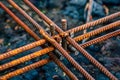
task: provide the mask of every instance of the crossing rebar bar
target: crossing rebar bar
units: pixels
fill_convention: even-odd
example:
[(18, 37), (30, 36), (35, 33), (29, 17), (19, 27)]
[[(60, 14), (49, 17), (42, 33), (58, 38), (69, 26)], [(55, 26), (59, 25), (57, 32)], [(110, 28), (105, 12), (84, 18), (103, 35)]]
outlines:
[[(80, 26), (78, 26), (74, 28), (67, 31), (69, 33), (73, 32), (74, 33), (78, 32), (79, 31), (83, 30), (87, 28), (89, 28), (93, 26), (95, 27), (97, 25), (101, 23), (101, 24), (108, 21), (118, 17), (120, 17), (120, 12), (118, 12), (107, 16), (103, 18), (101, 18), (97, 20), (90, 22), (87, 23)], [(35, 7), (29, 0), (23, 0), (26, 4), (32, 8), (42, 19), (44, 18), (44, 21), (48, 23), (49, 25), (53, 23), (49, 20), (48, 19), (50, 18), (43, 17), (46, 15), (42, 14), (42, 12), (40, 12), (40, 10)], [(56, 31), (59, 32), (59, 28), (56, 28)], [(56, 24), (55, 26), (57, 26)], [(63, 34), (62, 32), (61, 34)], [(40, 15), (41, 15), (42, 16), (40, 16)]]
[(50, 53), (49, 55), (56, 64), (62, 69), (63, 69), (63, 70), (71, 79), (72, 80), (78, 80), (78, 79), (66, 66), (62, 63), (60, 61), (56, 56)]
[[(77, 27), (64, 32), (53, 22), (46, 16), (41, 12), (28, 0), (24, 0), (24, 2), (30, 6), (47, 24), (54, 26), (57, 32), (59, 32), (59, 34), (51, 37), (50, 35), (45, 32), (43, 28), (26, 13), (16, 4), (11, 0), (8, 0), (11, 5), (12, 5), (21, 13), (39, 30), (40, 34), (42, 34), (45, 39), (41, 39), (40, 41), (39, 35), (38, 37), (36, 33), (35, 33), (23, 22), (16, 16), (6, 7), (0, 2), (0, 7), (2, 7), (9, 15), (13, 17), (14, 20), (26, 30), (29, 34), (35, 38), (35, 40), (39, 40), (39, 41), (31, 43), (27, 45), (5, 53), (0, 55), (0, 60), (2, 60), (6, 58), (10, 57), (19, 53), (33, 48), (46, 43), (46, 41), (49, 41), (53, 46), (54, 44), (54, 47), (49, 47), (48, 47), (39, 51), (38, 52), (39, 53), (38, 55), (37, 52), (27, 55), (28, 57), (25, 56), (21, 58), (17, 59), (2, 65), (0, 65), (0, 70), (9, 68), (10, 67), (14, 66), (29, 60), (39, 56), (45, 52), (43, 50), (47, 51), (46, 52), (45, 54), (47, 53), (49, 54), (50, 58), (51, 59), (68, 75), (71, 79), (78, 80), (76, 76), (63, 64), (61, 62), (58, 58), (51, 53), (49, 53), (48, 52), (53, 51), (55, 46), (55, 48), (57, 48), (69, 61), (70, 62), (85, 76), (88, 80), (92, 80), (95, 79), (81, 67), (71, 56), (67, 55), (66, 56), (67, 52), (53, 39), (56, 37), (66, 37), (66, 40), (71, 44), (79, 51), (89, 60), (105, 74), (111, 79), (114, 80), (119, 80), (113, 75), (103, 66), (95, 59), (86, 51), (82, 48), (84, 48), (92, 44), (94, 44), (101, 41), (105, 40), (109, 38), (120, 34), (120, 30), (117, 30), (115, 31), (102, 36), (94, 39), (83, 44), (78, 44), (74, 41), (81, 41), (81, 40), (92, 36), (105, 31), (112, 28), (116, 27), (120, 25), (120, 21), (117, 21), (106, 26), (104, 26), (102, 27), (87, 33), (76, 37), (73, 41), (72, 37), (71, 39), (68, 34), (72, 32), (73, 33), (77, 32), (81, 30), (83, 30), (90, 27), (97, 25), (101, 23), (103, 23), (109, 20), (120, 16), (120, 12), (116, 13), (92, 22), (90, 22), (81, 26), (79, 26)], [(25, 67), (20, 69), (19, 69), (15, 71), (9, 73), (0, 77), (0, 80), (6, 80), (7, 78), (15, 76), (15, 74), (18, 75), (23, 73), (27, 71), (21, 70), (25, 68)], [(31, 67), (32, 70), (35, 67)], [(41, 54), (40, 54), (39, 52), (41, 52)], [(47, 50), (45, 50), (46, 48)], [(18, 64), (17, 62), (18, 60)], [(27, 67), (29, 66), (25, 66)]]
[[(86, 52), (88, 51), (86, 51), (78, 44), (71, 38), (69, 36), (65, 38), (67, 39), (67, 41), (71, 44), (78, 50), (89, 60), (97, 67), (105, 74), (111, 79), (114, 80), (119, 80), (112, 74), (102, 65), (88, 53)], [(38, 10), (39, 14), (40, 12), (39, 16), (42, 17), (43, 21), (44, 20), (49, 24), (54, 24), (54, 26), (55, 26), (57, 31), (60, 33), (64, 32), (53, 22), (46, 16), (41, 12)], [(34, 10), (37, 8), (28, 0), (23, 0)], [(57, 47), (56, 44), (55, 46)], [(52, 44), (52, 41), (51, 42)], [(84, 76), (84, 73), (83, 74)]]
[(30, 22), (36, 26), (36, 29), (37, 27), (39, 31), (42, 36), (47, 40), (57, 49), (63, 54), (61, 55), (64, 55), (65, 59), (66, 57), (68, 61), (77, 69), (82, 73), (83, 73), (84, 76), (89, 80), (94, 80), (94, 78), (88, 73), (86, 73), (88, 72), (84, 70), (72, 57), (59, 45), (49, 34), (45, 32), (43, 28), (35, 21), (27, 14), (18, 6), (11, 0), (8, 0), (11, 5), (15, 7), (18, 11), (21, 11), (19, 12), (25, 16), (23, 17), (26, 17)]
[[(14, 50), (12, 50), (8, 52), (1, 54), (0, 55), (0, 60), (2, 60), (17, 54), (24, 51), (28, 50), (41, 45), (46, 43), (46, 40), (45, 39), (41, 39), (41, 40), (34, 42), (30, 44), (24, 46), (16, 49)], [(116, 27), (120, 25), (120, 21), (117, 21), (113, 23), (106, 26), (104, 26), (95, 30), (89, 32), (85, 34), (75, 37), (74, 40), (77, 42), (82, 40), (88, 37), (90, 37), (102, 32), (112, 28)], [(56, 36), (56, 35), (55, 34), (55, 36)], [(53, 37), (54, 37), (54, 36), (53, 35)]]
[[(83, 44), (81, 44), (82, 47), (84, 47), (84, 48), (90, 45), (97, 43), (96, 43), (107, 39), (111, 37), (118, 35), (120, 34), (120, 29), (113, 32), (109, 33), (105, 35), (95, 39), (94, 39)], [(15, 73), (13, 74), (13, 72), (8, 74), (13, 74), (11, 77), (10, 75), (8, 76), (8, 77), (6, 77), (6, 75), (9, 75), (7, 74), (2, 77), (0, 77), (0, 80), (2, 78), (2, 80), (3, 80), (3, 78), (8, 78), (8, 79), (14, 76), (19, 75), (20, 75)], [(56, 60), (56, 59), (52, 58), (56, 62), (56, 64), (60, 64), (59, 66), (61, 65), (62, 67), (65, 67), (61, 63), (59, 63), (59, 61), (58, 62), (56, 62), (58, 59)], [(69, 73), (67, 74), (67, 72), (70, 72), (66, 70), (63, 70), (66, 71), (67, 76), (69, 74), (69, 75), (72, 75), (70, 74)], [(24, 71), (21, 74), (26, 72), (30, 70)], [(50, 55), (50, 56), (54, 56), (54, 55)], [(30, 68), (33, 69), (33, 67)], [(73, 78), (74, 80), (75, 78)], [(46, 63), (46, 64), (48, 64)], [(15, 71), (14, 71), (15, 72)], [(16, 74), (16, 75), (15, 75)], [(10, 76), (10, 77), (9, 76)], [(72, 78), (71, 78), (72, 79)], [(5, 80), (5, 79), (4, 79)], [(76, 79), (77, 80), (77, 79)]]
[[(68, 74), (69, 77), (71, 78), (74, 78), (75, 80), (79, 80), (75, 77), (75, 75), (72, 74), (72, 72), (70, 70), (68, 71), (67, 67), (65, 66), (59, 61), (59, 63), (58, 64), (62, 64), (62, 66), (60, 66), (62, 70), (63, 69), (64, 72), (67, 72), (66, 74)], [(69, 74), (72, 74), (72, 75), (69, 76)], [(52, 58), (54, 58), (55, 59), (55, 57), (54, 56)], [(56, 61), (56, 64), (58, 61)], [(67, 71), (64, 70), (67, 69)], [(52, 55), (52, 54), (51, 54)], [(57, 58), (56, 58), (57, 59)], [(67, 71), (68, 71), (68, 72)]]
[(16, 17), (15, 14), (11, 12), (8, 8), (3, 5), (1, 1), (0, 3), (0, 7), (4, 9), (8, 14), (9, 12), (10, 17), (11, 15), (12, 17), (17, 23), (21, 25), (21, 27), (22, 27), (33, 37), (37, 40), (41, 39), (31, 30), (31, 29), (18, 18), (17, 19), (17, 15)]

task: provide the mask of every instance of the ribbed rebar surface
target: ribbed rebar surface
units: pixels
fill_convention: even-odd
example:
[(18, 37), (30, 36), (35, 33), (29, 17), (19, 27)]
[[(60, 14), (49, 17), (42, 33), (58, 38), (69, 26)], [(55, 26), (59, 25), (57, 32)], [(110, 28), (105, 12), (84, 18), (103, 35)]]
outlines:
[[(92, 37), (96, 35), (106, 31), (113, 28), (120, 26), (120, 22), (119, 20), (109, 24), (96, 29), (86, 33), (78, 36), (72, 39), (69, 35), (69, 34), (78, 32), (79, 31), (92, 27), (95, 27), (96, 25), (104, 23), (110, 20), (115, 18), (120, 17), (120, 12), (115, 13), (105, 17), (85, 24), (74, 28), (69, 30), (66, 30), (67, 24), (65, 19), (62, 20), (63, 30), (58, 26), (51, 20), (38, 9), (28, 0), (23, 0), (26, 4), (27, 5), (35, 11), (46, 23), (50, 25), (50, 27), (52, 30), (51, 35), (50, 35), (30, 16), (20, 7), (13, 1), (15, 0), (8, 0), (9, 3), (25, 17), (30, 22), (37, 28), (39, 32), (45, 39), (40, 39), (40, 37), (31, 29), (18, 17), (9, 9), (1, 2), (0, 3), (0, 7), (6, 11), (21, 27), (25, 29), (25, 31), (31, 35), (36, 41), (31, 43), (7, 52), (0, 54), (0, 61), (1, 61), (7, 58), (14, 56), (23, 52), (39, 46), (43, 49), (40, 50), (35, 52), (19, 58), (6, 63), (0, 65), (0, 71), (4, 71), (9, 68), (16, 66), (32, 59), (39, 57), (43, 55), (48, 54), (49, 58), (43, 59), (29, 65), (21, 68), (0, 76), (0, 80), (6, 80), (18, 75), (22, 74), (28, 71), (44, 65), (52, 61), (56, 63), (69, 77), (72, 80), (78, 80), (77, 76), (76, 76), (60, 61), (56, 55), (54, 55), (55, 49), (57, 49), (79, 72), (80, 70), (80, 74), (81, 74), (88, 80), (95, 80), (86, 70), (81, 67), (81, 65), (76, 62), (70, 55), (66, 50), (67, 50), (66, 44), (67, 45), (71, 45), (78, 50), (82, 54), (95, 66), (109, 78), (109, 79), (114, 80), (119, 80), (111, 73), (101, 64), (92, 56), (83, 48), (85, 48), (91, 45), (105, 40), (114, 36), (120, 35), (120, 29), (117, 30), (101, 36), (97, 38), (91, 40), (82, 44), (78, 44), (77, 42), (82, 40), (86, 38)], [(57, 42), (56, 38), (60, 38), (59, 39), (63, 38), (63, 47)], [(54, 35), (55, 32), (55, 31), (59, 34)], [(54, 27), (55, 29), (55, 30), (54, 32)]]

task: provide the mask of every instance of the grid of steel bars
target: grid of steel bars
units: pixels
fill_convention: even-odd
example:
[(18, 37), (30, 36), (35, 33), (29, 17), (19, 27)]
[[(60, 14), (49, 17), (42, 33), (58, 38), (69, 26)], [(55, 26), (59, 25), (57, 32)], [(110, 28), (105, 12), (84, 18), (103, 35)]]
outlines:
[[(62, 38), (66, 39), (67, 43), (71, 45), (77, 49), (79, 51), (94, 65), (102, 72), (108, 77), (112, 80), (119, 80), (112, 74), (101, 64), (84, 49), (86, 47), (96, 43), (107, 39), (120, 34), (120, 30), (119, 29), (115, 31), (102, 36), (94, 39), (82, 44), (78, 44), (77, 42), (89, 37), (91, 37), (98, 34), (113, 28), (120, 26), (120, 22), (119, 20), (117, 21), (102, 27), (91, 31), (87, 33), (83, 34), (72, 39), (69, 35), (71, 32), (74, 33), (94, 26), (108, 21), (111, 19), (112, 19), (116, 18), (120, 16), (120, 12), (115, 13), (113, 14), (97, 20), (74, 28), (66, 31), (64, 31), (52, 21), (38, 9), (28, 0), (23, 0), (26, 4), (27, 5), (34, 11), (48, 24), (52, 27), (54, 27), (56, 32), (58, 32), (58, 34), (54, 35), (50, 35), (44, 30), (42, 26), (41, 26), (30, 16), (12, 0), (8, 0), (9, 3), (17, 10), (38, 29), (39, 33), (46, 39), (42, 39), (31, 29), (19, 18), (9, 9), (1, 2), (0, 3), (0, 8), (4, 9), (11, 17), (33, 37), (37, 41), (26, 45), (16, 49), (10, 51), (2, 54), (0, 54), (0, 60), (2, 60), (13, 56), (21, 53), (22, 52), (29, 50), (38, 46), (42, 46), (40, 47), (44, 48), (38, 51), (22, 57), (9, 62), (4, 64), (0, 65), (0, 71), (2, 71), (14, 66), (18, 66), (17, 65), (25, 62), (37, 57), (47, 54), (49, 55), (49, 58), (44, 59), (32, 64), (16, 70), (12, 72), (6, 74), (2, 76), (0, 76), (0, 80), (6, 80), (17, 75), (24, 73), (30, 70), (46, 64), (51, 61), (55, 62), (72, 80), (78, 80), (77, 76), (74, 75), (60, 60), (56, 57), (52, 51), (55, 49), (57, 49), (79, 72), (80, 70), (80, 74), (81, 74), (88, 80), (95, 80), (86, 70), (81, 67), (81, 65), (76, 62), (69, 54), (55, 39), (56, 38)], [(47, 42), (51, 43), (51, 46), (45, 45)]]

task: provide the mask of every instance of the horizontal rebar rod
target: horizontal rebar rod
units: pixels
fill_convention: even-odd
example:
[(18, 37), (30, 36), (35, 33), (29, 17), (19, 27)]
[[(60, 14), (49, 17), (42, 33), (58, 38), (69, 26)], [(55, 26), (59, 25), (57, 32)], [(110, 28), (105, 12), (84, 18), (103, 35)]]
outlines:
[[(14, 50), (12, 50), (8, 52), (1, 54), (0, 55), (0, 60), (2, 60), (8, 58), (17, 54), (21, 52), (26, 51), (33, 48), (41, 45), (46, 43), (46, 40), (44, 39), (42, 39), (36, 42), (34, 42), (25, 46), (18, 48)], [(115, 22), (111, 24), (104, 26), (95, 30), (91, 31), (87, 33), (74, 38), (75, 41), (77, 42), (82, 40), (88, 37), (90, 37), (102, 32), (114, 27), (116, 27), (118, 25), (120, 24), (118, 20), (117, 22)], [(54, 35), (56, 36), (53, 36), (53, 38), (58, 37), (58, 35)], [(110, 28), (110, 26), (111, 26), (111, 27)], [(67, 32), (67, 31), (66, 30), (66, 32)], [(115, 26), (115, 25), (116, 25), (116, 26)]]
[(9, 73), (2, 76), (0, 76), (0, 80), (6, 80), (13, 77), (21, 74), (36, 68), (44, 65), (50, 62), (51, 61), (48, 57), (47, 59), (44, 59), (36, 62), (25, 67), (21, 68)]
[(115, 22), (114, 22), (108, 25), (101, 27), (90, 32), (86, 33), (83, 35), (78, 36), (73, 39), (76, 41), (80, 41), (84, 39), (98, 34), (113, 28), (120, 26), (120, 20)]
[(48, 53), (49, 52), (53, 51), (55, 49), (53, 47), (50, 47), (43, 49), (30, 54), (17, 59), (13, 60), (10, 62), (6, 63), (2, 65), (0, 65), (0, 71), (2, 71), (6, 69), (17, 65), (21, 63), (23, 63), (30, 60), (43, 55)]
[(103, 41), (115, 36), (120, 35), (120, 29), (117, 30), (112, 32), (97, 38), (91, 40), (85, 43), (84, 43), (80, 45), (84, 48), (96, 43)]
[[(68, 36), (67, 35), (66, 40), (71, 44), (79, 51), (89, 60), (97, 67), (105, 74), (111, 79), (114, 80), (119, 80), (112, 74), (102, 65), (94, 58), (86, 51), (78, 44), (71, 38)], [(59, 27), (46, 16), (42, 13), (38, 15), (41, 16), (43, 20), (47, 21), (48, 24), (51, 24), (55, 26), (57, 31), (60, 33), (61, 33), (64, 31), (59, 28), (61, 27)], [(36, 9), (34, 8), (35, 6), (31, 3), (28, 1), (30, 0), (24, 0), (32, 9)], [(53, 42), (54, 42), (54, 46), (58, 47), (60, 47), (56, 45), (54, 41)], [(52, 43), (52, 40), (51, 42), (48, 38), (48, 41)], [(32, 6), (33, 7), (30, 6), (31, 4)], [(40, 12), (39, 9), (38, 11)], [(61, 50), (60, 52), (62, 52)], [(50, 21), (50, 22), (49, 23), (49, 21)], [(46, 37), (46, 39), (47, 39), (47, 38)], [(60, 51), (60, 48), (59, 49)], [(64, 50), (63, 49), (63, 51), (64, 51)], [(83, 74), (84, 76), (84, 73)]]
[(20, 11), (20, 13), (24, 15), (34, 26), (35, 24), (36, 29), (37, 27), (39, 31), (42, 36), (48, 41), (57, 49), (61, 52), (62, 55), (64, 55), (65, 59), (66, 57), (68, 61), (77, 69), (89, 80), (94, 80), (94, 78), (88, 73), (86, 73), (88, 72), (84, 70), (72, 57), (59, 45), (50, 35), (46, 32), (45, 31), (40, 25), (27, 14), (18, 6), (11, 0), (8, 0), (11, 4), (13, 6), (19, 11)]
[[(113, 36), (116, 36), (120, 34), (120, 29), (113, 32), (112, 32), (87, 42), (83, 44), (81, 44), (82, 47), (84, 47), (84, 48), (90, 45), (97, 43), (98, 42), (106, 40), (106, 39), (113, 37)], [(16, 72), (14, 71), (15, 73), (13, 74), (13, 72), (9, 74), (13, 74), (12, 76), (8, 75), (9, 73), (4, 76), (0, 78), (10, 78), (13, 77), (13, 75), (15, 76), (20, 74), (16, 74)], [(63, 65), (59, 63), (60, 65), (62, 65), (63, 68)], [(24, 71), (21, 74), (27, 71)], [(8, 75), (8, 77), (5, 76)], [(33, 69), (33, 67), (31, 67)], [(14, 75), (14, 74), (16, 74), (16, 75)], [(54, 56), (54, 55), (51, 55)], [(69, 71), (66, 71), (69, 72)], [(58, 59), (57, 60), (58, 60)], [(54, 61), (55, 61), (55, 60)], [(57, 63), (57, 62), (56, 62)], [(47, 64), (47, 63), (46, 63)], [(9, 77), (10, 76), (10, 77)], [(74, 78), (73, 79), (74, 79)]]
[[(22, 51), (22, 49), (23, 49), (23, 51), (28, 50), (35, 47), (33, 45), (35, 45), (34, 43), (32, 46), (31, 45), (29, 47), (28, 46), (27, 47), (23, 47), (23, 48), (19, 49), (12, 52), (11, 50), (11, 51), (5, 54), (0, 55), (0, 60), (6, 59), (4, 59), (12, 56), (20, 52), (19, 51)], [(118, 12), (118, 13), (115, 13), (109, 16), (107, 16), (107, 17), (99, 19), (102, 21), (102, 20), (105, 20), (106, 21), (110, 19), (115, 18), (115, 17), (119, 16), (120, 13)], [(65, 32), (69, 34), (69, 32), (70, 32), (74, 30), (76, 31), (77, 28), (74, 28)], [(94, 24), (94, 22), (98, 22), (98, 21), (90, 22), (91, 24)], [(85, 24), (85, 25), (80, 26), (80, 28), (83, 26), (88, 26)], [(56, 35), (54, 37), (59, 37), (59, 35)], [(12, 13), (9, 10), (7, 10), (9, 14), (9, 12)], [(21, 26), (26, 27), (25, 25), (21, 25)], [(85, 29), (83, 28), (79, 30)], [(39, 42), (37, 44), (39, 44)], [(29, 48), (31, 46), (31, 48)], [(16, 19), (16, 16), (15, 19)], [(62, 33), (64, 35), (64, 34)], [(38, 38), (37, 39), (38, 40)], [(13, 14), (14, 15), (14, 14)], [(13, 17), (14, 18), (14, 17)], [(19, 22), (18, 23), (19, 23)], [(32, 34), (31, 34), (32, 35)], [(81, 35), (82, 36), (82, 35)], [(83, 36), (84, 36), (84, 35)], [(83, 38), (84, 39), (84, 38)], [(28, 48), (28, 49), (27, 48)], [(12, 54), (13, 53), (13, 54)]]
[(1, 54), (0, 55), (0, 60), (2, 60), (8, 58), (17, 54), (23, 52), (27, 50), (29, 50), (33, 48), (37, 47), (43, 44), (45, 44), (46, 40), (45, 39), (41, 39), (41, 40), (28, 44), (19, 48), (17, 48), (8, 52)]
[[(89, 41), (83, 44), (80, 45), (84, 48), (96, 43), (101, 41), (105, 40), (114, 36), (116, 36), (120, 34), (120, 30), (117, 30), (115, 31), (102, 36)], [(47, 47), (48, 50), (52, 49), (50, 48), (52, 47)], [(53, 51), (53, 50), (54, 49), (50, 50)], [(50, 52), (49, 50), (48, 52)], [(43, 49), (42, 48), (42, 50), (43, 50)], [(1, 69), (2, 71), (2, 68)]]

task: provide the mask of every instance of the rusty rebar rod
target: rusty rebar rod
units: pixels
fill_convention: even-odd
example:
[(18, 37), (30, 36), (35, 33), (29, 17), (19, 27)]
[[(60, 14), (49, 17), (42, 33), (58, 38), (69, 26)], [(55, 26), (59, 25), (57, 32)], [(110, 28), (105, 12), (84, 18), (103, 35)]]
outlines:
[(9, 12), (10, 17), (11, 15), (12, 17), (17, 23), (21, 25), (21, 27), (22, 27), (33, 37), (37, 40), (41, 39), (31, 30), (31, 29), (18, 18), (16, 17), (18, 16), (16, 16), (7, 8), (1, 3), (3, 2), (0, 2), (0, 7), (4, 9), (8, 14)]
[[(68, 71), (67, 67), (63, 65), (62, 66), (60, 66), (62, 70), (63, 69), (64, 72), (68, 72), (66, 74), (68, 74), (68, 75), (70, 78), (74, 78), (75, 80), (78, 80), (75, 75), (73, 75), (71, 71)], [(59, 61), (59, 63), (58, 64), (63, 64)], [(51, 57), (55, 59), (54, 57)], [(56, 64), (58, 61), (56, 61)], [(67, 71), (65, 71), (65, 68)], [(52, 54), (51, 54), (52, 55)], [(56, 59), (57, 59), (57, 58)], [(64, 68), (64, 69), (63, 68)], [(71, 75), (70, 74), (71, 74)], [(69, 75), (70, 75), (70, 76)]]
[[(63, 19), (61, 20), (63, 32), (64, 31), (68, 30), (67, 29), (67, 20), (65, 19)], [(65, 37), (63, 37), (62, 40), (62, 46), (66, 51), (67, 49), (67, 42)]]
[[(115, 18), (120, 17), (120, 12), (116, 12), (118, 13), (115, 13), (111, 15), (107, 16), (103, 18), (101, 18), (95, 21), (89, 22), (80, 26), (78, 26), (74, 28), (67, 31), (69, 33), (73, 32), (74, 33), (85, 29), (90, 27), (98, 25), (98, 24), (106, 22)], [(44, 16), (45, 15), (41, 13), (43, 12), (39, 12), (41, 11), (35, 7), (31, 2), (28, 1), (30, 0), (23, 0), (26, 4), (32, 8), (37, 14), (38, 12), (38, 15), (42, 15), (43, 16), (39, 16), (43, 19), (44, 17), (45, 19), (44, 18), (45, 23), (46, 21), (49, 25), (52, 24), (52, 21), (48, 20), (50, 18), (46, 18)], [(60, 29), (56, 28), (56, 31), (59, 32), (59, 30)], [(55, 26), (57, 26), (56, 24)]]
[[(52, 60), (65, 72), (70, 78), (70, 79), (74, 80), (78, 80), (78, 78), (65, 66), (56, 56), (51, 53), (48, 53), (49, 57), (50, 55), (51, 60)], [(51, 25), (50, 26), (51, 37), (52, 36), (56, 35), (55, 34), (55, 27)], [(57, 52), (57, 54), (58, 54), (58, 53)]]
[(53, 47), (50, 47), (43, 49), (39, 51), (37, 51), (28, 55), (22, 57), (14, 60), (10, 62), (6, 63), (2, 65), (0, 65), (0, 71), (2, 71), (6, 69), (17, 65), (21, 63), (23, 63), (34, 58), (41, 56), (48, 53), (49, 52), (53, 51), (55, 49)]
[[(111, 37), (112, 37), (120, 34), (120, 29), (113, 32), (112, 32), (98, 38), (92, 40), (87, 42), (83, 44), (81, 46), (85, 48), (86, 47), (90, 45), (97, 43), (96, 43), (107, 39)], [(9, 74), (13, 74), (12, 76), (9, 75), (8, 77), (6, 77), (5, 76), (0, 78), (10, 78), (10, 77), (13, 77), (13, 75), (15, 76), (17, 76), (15, 75), (16, 73), (13, 74), (13, 72), (12, 73), (9, 73)], [(56, 60), (56, 59), (52, 58), (56, 62), (56, 64), (58, 64), (59, 65), (60, 64), (62, 67), (65, 67), (61, 63), (59, 63), (59, 61), (57, 62), (56, 61), (59, 59)], [(69, 72), (69, 71), (65, 70), (67, 75), (67, 72)], [(23, 72), (21, 74), (25, 72), (27, 72), (23, 70)], [(54, 55), (50, 55), (50, 56), (54, 56)], [(33, 69), (33, 67), (31, 67)], [(19, 75), (19, 74), (16, 74)], [(15, 71), (14, 71), (15, 72)], [(8, 75), (8, 74), (7, 75)], [(71, 75), (71, 74), (70, 74)], [(9, 77), (10, 76), (10, 77)], [(71, 78), (72, 79), (72, 78)], [(74, 78), (73, 79), (74, 79)]]
[[(34, 42), (25, 46), (18, 48), (14, 50), (12, 50), (8, 52), (1, 54), (0, 55), (0, 60), (2, 60), (17, 54), (24, 51), (28, 50), (41, 45), (46, 43), (46, 40), (44, 39), (42, 39), (36, 42)], [(88, 37), (90, 37), (102, 32), (112, 28), (116, 27), (120, 25), (120, 21), (115, 21), (117, 22), (113, 22), (113, 23), (102, 27), (87, 33), (74, 38), (75, 41), (77, 42), (82, 40)]]
[[(119, 80), (112, 74), (102, 65), (94, 58), (88, 53), (86, 52), (88, 51), (86, 51), (78, 44), (71, 38), (68, 36), (67, 38), (66, 36), (67, 41), (71, 44), (78, 50), (89, 60), (97, 67), (105, 74), (111, 79), (114, 80)], [(53, 22), (46, 16), (41, 12), (38, 10), (40, 14), (38, 15), (41, 16), (43, 20), (47, 21), (48, 24), (54, 24), (54, 26), (55, 26), (57, 31), (60, 33), (64, 32)], [(38, 9), (30, 2), (28, 1), (30, 0), (24, 0), (31, 8), (35, 10), (35, 8)], [(55, 45), (54, 45), (54, 46), (58, 47)], [(51, 40), (51, 42), (52, 42), (52, 41)], [(83, 74), (84, 76), (84, 73)]]
[[(106, 20), (107, 19), (108, 20), (108, 19), (111, 19), (117, 17), (119, 15), (119, 12), (106, 17), (108, 17), (102, 18), (100, 20), (105, 19)], [(11, 55), (9, 53), (8, 54), (2, 54), (2, 55), (0, 55), (0, 60), (10, 57)], [(69, 32), (74, 31), (75, 30), (76, 32), (77, 28), (74, 28), (65, 32), (69, 34)], [(26, 26), (19, 23), (21, 26), (26, 27)], [(8, 10), (7, 11), (10, 14), (10, 13), (13, 13)], [(83, 26), (87, 25), (85, 24), (85, 25), (79, 26), (81, 28)], [(56, 35), (54, 37), (59, 37), (59, 35)], [(91, 23), (91, 24), (98, 21), (98, 20)], [(20, 51), (14, 51), (16, 53)], [(15, 18), (16, 19), (16, 17), (13, 16), (13, 18)], [(25, 47), (23, 50), (26, 49)], [(82, 29), (80, 29), (81, 31)], [(14, 15), (14, 14), (11, 14)], [(38, 39), (38, 38), (35, 38)], [(32, 35), (32, 34), (30, 33)], [(38, 43), (39, 44), (39, 42)], [(106, 19), (105, 18), (106, 18)], [(20, 22), (21, 22), (21, 21)], [(61, 34), (61, 33), (60, 34)], [(63, 34), (63, 33), (62, 33)], [(82, 36), (82, 35), (81, 35)], [(83, 35), (84, 36), (84, 35)], [(84, 38), (83, 38), (84, 39)], [(30, 47), (30, 46), (29, 47)], [(32, 46), (31, 46), (32, 47)], [(12, 52), (11, 52), (12, 53)], [(14, 54), (14, 53), (13, 54)]]
[[(48, 54), (53, 61), (66, 73), (70, 78), (72, 80), (78, 80), (78, 78), (65, 66), (56, 56), (51, 53), (48, 53)], [(54, 36), (55, 34), (55, 27), (52, 25), (50, 26), (51, 36)], [(58, 54), (58, 53), (57, 52), (57, 54)]]
[[(21, 52), (18, 50), (21, 50), (21, 51), (26, 49), (30, 49), (31, 44), (30, 46), (29, 44), (29, 46), (23, 47), (21, 49), (17, 49), (17, 50), (13, 51), (14, 54), (16, 54), (16, 52)], [(3, 54), (4, 58), (6, 56), (8, 56), (8, 54), (11, 55), (12, 51), (10, 54), (9, 53), (7, 54), (4, 56)], [(71, 79), (71, 77), (76, 79), (77, 80), (75, 76), (75, 75), (71, 76), (70, 77)], [(5, 10), (8, 11), (8, 14), (9, 12), (13, 14), (9, 9)], [(71, 73), (73, 72), (69, 73), (71, 72), (70, 71), (67, 73), (65, 74), (68, 74), (69, 77), (69, 75), (70, 74), (73, 74)], [(32, 45), (32, 47), (37, 44), (35, 43), (33, 44)], [(7, 8), (3, 5), (3, 6), (5, 9)], [(40, 44), (40, 41), (37, 43)], [(19, 24), (22, 25), (23, 21), (22, 23)], [(36, 40), (40, 40), (38, 39), (40, 38), (36, 39)], [(64, 70), (64, 69), (63, 69), (64, 72), (67, 72), (65, 71)], [(63, 67), (59, 66), (62, 68), (63, 68)], [(14, 18), (14, 15), (12, 15), (13, 16)], [(65, 67), (65, 65), (64, 68), (67, 68)], [(25, 26), (24, 24), (23, 26)], [(17, 17), (15, 17), (15, 18), (16, 18)], [(31, 34), (31, 33), (30, 32), (30, 34)], [(35, 37), (34, 36), (34, 38), (35, 38)], [(44, 41), (43, 40), (43, 42), (44, 42)], [(29, 48), (26, 48), (27, 47)], [(12, 55), (13, 55), (13, 54), (12, 53)], [(60, 62), (60, 61), (59, 60), (59, 62)], [(9, 56), (9, 57), (10, 57), (10, 56)]]
[(1, 54), (0, 55), (0, 60), (2, 60), (8, 58), (17, 54), (23, 52), (27, 50), (29, 50), (36, 47), (45, 43), (47, 41), (45, 39), (41, 39), (41, 40), (28, 44), (19, 48), (17, 48), (8, 52)]
[[(105, 40), (111, 37), (118, 35), (120, 34), (120, 30), (116, 30), (117, 31), (111, 32), (112, 33), (107, 34), (98, 38), (94, 39), (85, 43), (80, 45), (84, 48), (90, 45), (97, 43), (98, 42)], [(47, 48), (48, 50), (50, 50), (50, 48)], [(3, 69), (2, 67), (0, 68), (1, 70)], [(23, 62), (26, 62), (22, 60)], [(48, 51), (49, 53), (50, 51)], [(51, 51), (52, 51), (53, 49)], [(42, 49), (43, 50), (43, 49)], [(20, 62), (20, 61), (19, 61)], [(20, 64), (20, 63), (19, 63)], [(13, 65), (12, 65), (13, 66)]]
[(114, 28), (120, 26), (120, 20), (115, 22), (114, 22), (110, 24), (103, 27), (101, 27), (90, 32), (86, 33), (83, 35), (78, 36), (73, 39), (76, 41), (81, 41), (83, 39), (93, 36), (97, 34), (105, 31), (109, 29)]
[(0, 76), (0, 80), (6, 80), (15, 76), (19, 75), (28, 71), (36, 68), (44, 65), (50, 62), (51, 60), (48, 58), (46, 59), (41, 60), (29, 65), (22, 68), (21, 68), (9, 73), (2, 76)]
[(120, 35), (120, 29), (117, 30), (112, 32), (97, 38), (91, 40), (85, 43), (81, 44), (82, 47), (85, 48), (91, 45), (105, 40), (110, 38), (114, 36)]
[(89, 80), (94, 80), (94, 78), (88, 73), (86, 73), (88, 72), (84, 70), (72, 57), (59, 45), (47, 32), (45, 32), (43, 28), (35, 21), (27, 14), (18, 6), (11, 0), (7, 0), (10, 1), (8, 2), (12, 4), (11, 5), (15, 7), (19, 12), (20, 10), (20, 13), (24, 15), (30, 22), (36, 26), (36, 28), (38, 28), (41, 35), (47, 40), (57, 49), (63, 54), (61, 55), (64, 55), (65, 59), (66, 57), (68, 61), (77, 69)]
[(49, 54), (49, 55), (56, 64), (68, 75), (71, 79), (72, 80), (79, 80), (77, 78), (66, 66), (62, 63), (60, 61), (55, 55), (51, 54)]

